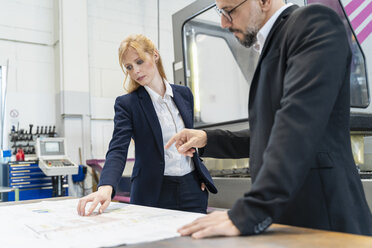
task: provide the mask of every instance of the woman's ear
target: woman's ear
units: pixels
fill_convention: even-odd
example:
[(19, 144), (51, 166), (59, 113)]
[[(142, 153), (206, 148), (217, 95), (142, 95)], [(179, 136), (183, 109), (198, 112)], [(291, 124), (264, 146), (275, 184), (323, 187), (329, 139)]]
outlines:
[(154, 56), (155, 62), (158, 62), (160, 57), (158, 52), (156, 51), (154, 51)]

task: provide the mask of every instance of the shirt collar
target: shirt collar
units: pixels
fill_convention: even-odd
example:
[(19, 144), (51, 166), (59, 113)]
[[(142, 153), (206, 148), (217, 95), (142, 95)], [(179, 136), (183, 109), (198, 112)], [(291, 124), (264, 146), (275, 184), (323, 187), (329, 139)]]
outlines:
[[(150, 88), (149, 86), (145, 85), (144, 87), (150, 96), (150, 98), (154, 101), (161, 100), (162, 98), (159, 94)], [(173, 91), (170, 85), (170, 84), (167, 80), (163, 79), (164, 85), (165, 83), (166, 91), (165, 89), (164, 99), (171, 97), (173, 97)]]
[(257, 41), (254, 45), (253, 48), (258, 52), (261, 54), (261, 53), (267, 37), (273, 26), (275, 22), (279, 16), (284, 10), (293, 5), (292, 3), (289, 3), (283, 6), (275, 12), (259, 31), (257, 34)]

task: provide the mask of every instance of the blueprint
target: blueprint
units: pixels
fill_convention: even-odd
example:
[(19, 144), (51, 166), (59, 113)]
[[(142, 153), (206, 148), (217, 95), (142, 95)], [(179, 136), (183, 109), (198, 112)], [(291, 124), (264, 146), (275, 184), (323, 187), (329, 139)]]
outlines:
[(43, 201), (38, 203), (24, 204), (0, 207), (0, 242), (2, 247), (36, 247), (40, 248), (49, 247), (106, 247), (147, 242), (176, 237), (181, 236), (177, 232), (178, 228), (202, 216), (202, 214), (148, 207), (136, 205), (112, 202), (102, 215), (95, 212), (91, 216), (79, 216), (76, 209), (78, 203), (78, 199), (67, 199), (69, 200), (47, 201)]

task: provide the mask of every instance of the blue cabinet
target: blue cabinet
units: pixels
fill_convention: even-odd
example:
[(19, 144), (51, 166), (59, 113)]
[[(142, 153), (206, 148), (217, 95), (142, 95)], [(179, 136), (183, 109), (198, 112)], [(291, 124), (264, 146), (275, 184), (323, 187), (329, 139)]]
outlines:
[[(31, 161), (27, 162), (11, 162), (7, 164), (2, 164), (2, 186), (15, 187), (19, 188), (19, 200), (25, 200), (47, 198), (52, 197), (53, 192), (52, 185), (52, 177), (46, 175), (39, 169), (37, 161)], [(3, 201), (15, 201), (15, 193), (13, 192), (3, 194)], [(63, 186), (65, 189), (66, 195), (68, 195), (68, 191), (67, 176), (63, 180)]]

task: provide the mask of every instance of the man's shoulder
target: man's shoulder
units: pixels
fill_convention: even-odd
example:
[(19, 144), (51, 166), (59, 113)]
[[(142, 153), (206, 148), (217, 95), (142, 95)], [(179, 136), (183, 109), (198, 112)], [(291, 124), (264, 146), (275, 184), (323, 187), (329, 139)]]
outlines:
[[(294, 10), (291, 16), (291, 18), (295, 18), (298, 20), (304, 20), (322, 17), (323, 18), (333, 18), (338, 17), (337, 13), (332, 9), (324, 5), (320, 4), (312, 4), (298, 8)], [(321, 21), (321, 20), (322, 19), (318, 20)]]
[(324, 31), (336, 26), (340, 26), (342, 23), (341, 19), (335, 11), (328, 7), (320, 4), (312, 4), (295, 9), (291, 14), (284, 25), (283, 28), (286, 34), (290, 34), (290, 36), (295, 36), (308, 35), (311, 30)]

